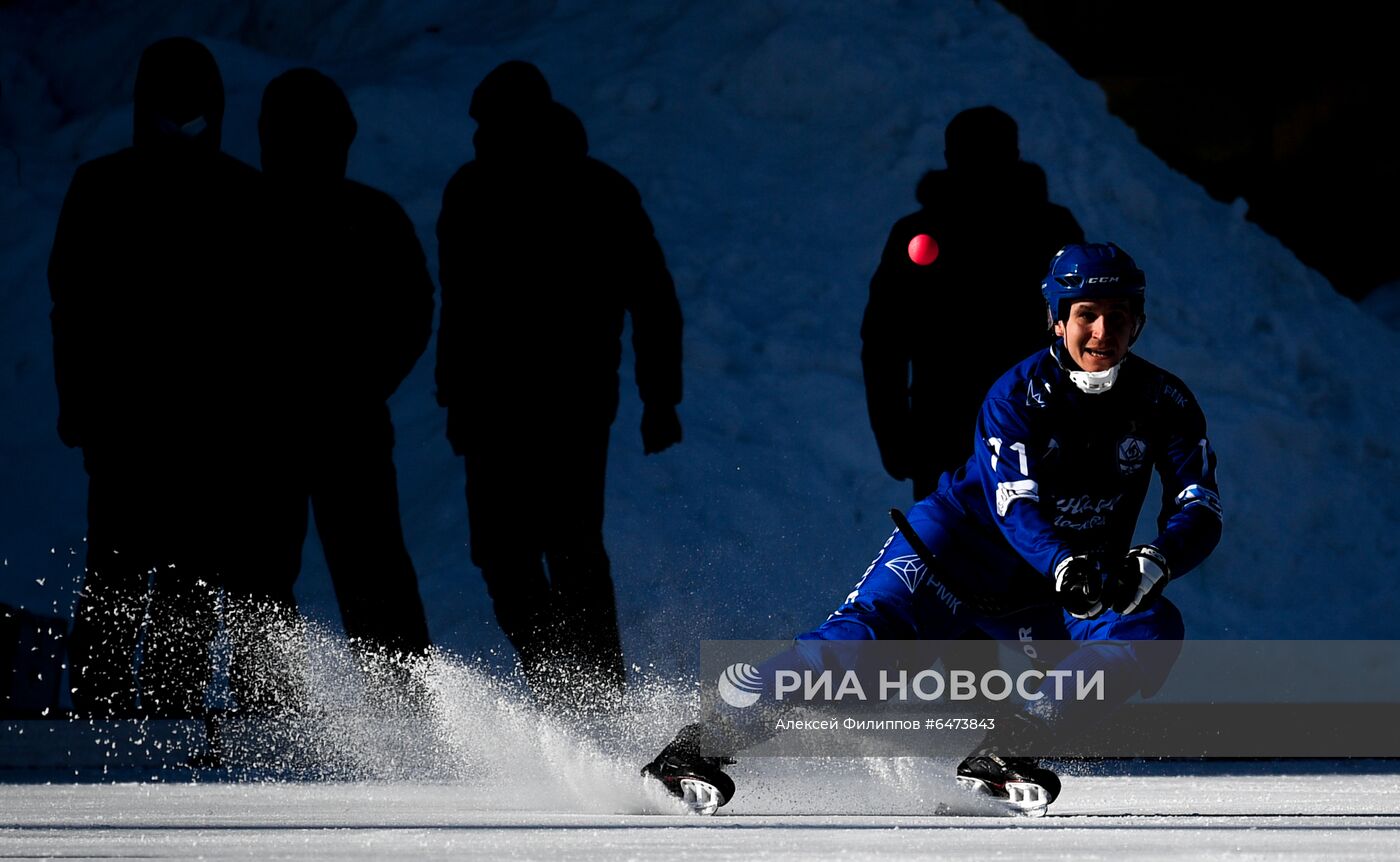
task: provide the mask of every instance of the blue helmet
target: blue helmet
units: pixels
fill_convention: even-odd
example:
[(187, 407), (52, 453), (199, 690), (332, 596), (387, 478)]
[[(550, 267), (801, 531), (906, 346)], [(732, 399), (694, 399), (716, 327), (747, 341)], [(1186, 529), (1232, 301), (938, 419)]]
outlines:
[(1101, 299), (1129, 299), (1137, 313), (1142, 311), (1145, 294), (1145, 276), (1127, 253), (1113, 243), (1068, 244), (1056, 254), (1041, 285), (1041, 292), (1055, 320), (1065, 320), (1065, 303)]

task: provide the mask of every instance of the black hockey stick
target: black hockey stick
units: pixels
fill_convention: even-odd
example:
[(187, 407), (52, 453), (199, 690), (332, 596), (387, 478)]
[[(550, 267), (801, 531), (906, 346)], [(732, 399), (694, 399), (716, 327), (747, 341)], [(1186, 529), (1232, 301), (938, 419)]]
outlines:
[(1005, 617), (1035, 607), (1059, 604), (1046, 582), (1028, 580), (1000, 593), (990, 593), (971, 582), (954, 569), (942, 566), (899, 509), (891, 508), (890, 515), (898, 530), (926, 567), (930, 577), (938, 580), (947, 586), (978, 615), (993, 618)]

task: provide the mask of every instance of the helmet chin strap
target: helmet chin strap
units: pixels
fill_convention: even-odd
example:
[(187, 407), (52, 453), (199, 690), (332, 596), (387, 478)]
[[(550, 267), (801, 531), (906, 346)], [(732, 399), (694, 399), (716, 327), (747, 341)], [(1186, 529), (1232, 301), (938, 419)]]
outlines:
[(1116, 382), (1122, 363), (1121, 361), (1107, 370), (1094, 372), (1079, 370), (1068, 370), (1068, 375), (1077, 388), (1087, 394), (1101, 394), (1110, 390)]
[(1101, 371), (1083, 371), (1069, 356), (1062, 338), (1052, 351), (1057, 361), (1066, 371), (1070, 379), (1079, 390), (1087, 394), (1100, 394), (1110, 391), (1116, 382), (1123, 363), (1121, 359), (1111, 368)]

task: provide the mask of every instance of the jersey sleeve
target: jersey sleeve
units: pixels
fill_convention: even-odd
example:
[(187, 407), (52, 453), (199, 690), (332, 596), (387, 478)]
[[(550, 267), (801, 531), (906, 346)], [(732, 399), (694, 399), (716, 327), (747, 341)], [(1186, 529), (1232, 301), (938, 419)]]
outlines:
[(987, 507), (999, 530), (1014, 550), (1036, 570), (1050, 576), (1059, 561), (1071, 553), (1040, 505), (1039, 469), (1047, 440), (1035, 433), (1026, 408), (1004, 398), (987, 398), (979, 415), (976, 455), (970, 463), (977, 474)]
[(1158, 536), (1151, 542), (1167, 560), (1172, 578), (1178, 577), (1200, 564), (1216, 548), (1222, 534), (1223, 514), (1217, 481), (1217, 459), (1207, 434), (1204, 414), (1193, 395), (1178, 381), (1169, 381), (1162, 387), (1167, 433), (1164, 447), (1160, 447), (1156, 465), (1163, 489), (1162, 507), (1158, 520)]

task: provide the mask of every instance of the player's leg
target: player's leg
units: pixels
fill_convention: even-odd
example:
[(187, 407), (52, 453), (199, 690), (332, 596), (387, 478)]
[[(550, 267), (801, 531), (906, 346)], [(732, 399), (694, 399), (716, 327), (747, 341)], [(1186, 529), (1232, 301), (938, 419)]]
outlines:
[[(1043, 722), (1023, 710), (988, 717), (997, 725), (958, 766), (955, 775), (961, 787), (1002, 805), (1008, 814), (1042, 816), (1060, 792), (1059, 777), (1032, 755), (1038, 742), (1028, 739), (1028, 734), (1041, 729)], [(998, 642), (1017, 643), (1037, 668), (1051, 669), (1069, 651), (1063, 647), (1069, 637), (1064, 625), (1064, 613), (1057, 605), (1027, 609), (1011, 616), (980, 621), (979, 627)]]
[[(838, 608), (820, 626), (795, 638), (793, 645), (757, 666), (761, 695), (756, 703), (740, 709), (718, 700), (713, 711), (698, 722), (684, 728), (642, 772), (662, 781), (668, 789), (701, 813), (710, 813), (733, 797), (733, 782), (722, 770), (734, 753), (776, 734), (777, 719), (790, 708), (776, 697), (775, 683), (782, 671), (797, 673), (798, 677), (829, 671), (837, 678), (852, 670), (859, 676), (879, 672), (869, 660), (873, 654), (860, 643), (875, 640), (953, 640), (975, 621), (957, 595), (932, 575), (898, 531), (893, 533)], [(971, 560), (949, 524), (949, 515), (930, 502), (911, 509), (909, 520), (929, 548), (946, 565), (969, 567)]]
[[(1149, 696), (1161, 685), (1176, 658), (1184, 630), (1178, 609), (1161, 599), (1151, 609), (1126, 617), (1109, 612), (1093, 620), (1077, 620), (1057, 608), (1047, 607), (1005, 619), (985, 621), (984, 629), (1002, 641), (1016, 642), (1040, 666), (1053, 669), (1032, 699), (1026, 701), (1020, 710), (1002, 718), (1001, 723), (958, 768), (958, 778), (966, 787), (1002, 801), (1014, 812), (1038, 816), (1059, 795), (1060, 781), (1052, 771), (1042, 766), (1039, 758), (1070, 740), (1094, 731), (1134, 694)], [(1088, 681), (1094, 696), (1081, 696), (1080, 680)]]
[(1017, 641), (1041, 666), (1054, 669), (1061, 679), (1103, 679), (1103, 697), (1079, 698), (1049, 675), (1039, 689), (1040, 698), (1027, 704), (1026, 712), (1053, 727), (1063, 737), (1090, 729), (1135, 694), (1149, 696), (1159, 688), (1178, 656), (1184, 628), (1179, 610), (1167, 600), (1159, 599), (1150, 609), (1126, 617), (1109, 611), (1094, 619), (1079, 620), (1056, 608), (986, 623), (986, 630), (1001, 641)]

